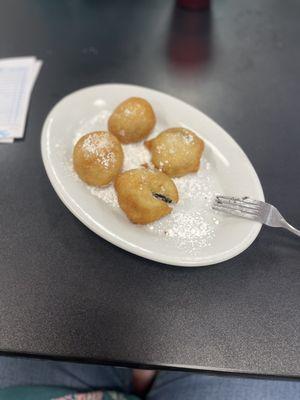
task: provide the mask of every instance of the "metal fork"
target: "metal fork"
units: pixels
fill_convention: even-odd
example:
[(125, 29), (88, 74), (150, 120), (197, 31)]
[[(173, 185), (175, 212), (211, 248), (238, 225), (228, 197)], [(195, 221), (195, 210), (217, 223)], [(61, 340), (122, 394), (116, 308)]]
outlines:
[(276, 208), (270, 204), (266, 203), (262, 201), (255, 200), (248, 197), (233, 197), (227, 196), (217, 195), (212, 206), (214, 210), (225, 212), (236, 216), (260, 222), (269, 226), (274, 227), (279, 227), (284, 228), (288, 230), (298, 236), (300, 236), (300, 231), (292, 226), (287, 222)]

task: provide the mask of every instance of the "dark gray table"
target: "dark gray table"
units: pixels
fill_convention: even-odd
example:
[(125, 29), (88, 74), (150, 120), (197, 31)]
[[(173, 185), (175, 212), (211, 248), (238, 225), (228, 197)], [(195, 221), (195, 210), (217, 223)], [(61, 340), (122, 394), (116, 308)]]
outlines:
[(2, 0), (0, 6), (0, 57), (36, 55), (45, 61), (32, 97), (25, 138), (14, 145), (0, 145), (0, 228), (0, 351), (4, 353), (30, 355), (86, 361), (262, 374), (300, 377), (299, 326), (300, 274), (300, 240), (284, 231), (264, 228), (255, 243), (237, 258), (215, 266), (196, 269), (182, 269), (151, 262), (125, 252), (98, 237), (82, 225), (60, 202), (46, 176), (40, 156), (40, 133), (44, 119), (52, 106), (65, 95), (81, 87), (107, 82), (127, 82), (151, 87), (181, 98), (207, 113), (226, 129), (244, 149), (253, 163), (262, 182), (267, 199), (279, 207), (288, 220), (300, 227), (300, 150), (299, 113), (300, 79), (300, 1), (259, 0), (243, 1), (235, 0), (215, 1), (210, 15), (176, 10), (172, 0), (101, 1), (83, 0), (72, 1)]

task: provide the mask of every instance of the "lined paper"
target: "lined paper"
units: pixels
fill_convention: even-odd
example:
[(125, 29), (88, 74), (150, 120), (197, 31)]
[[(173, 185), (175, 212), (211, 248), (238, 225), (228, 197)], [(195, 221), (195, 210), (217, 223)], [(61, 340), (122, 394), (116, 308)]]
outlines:
[(10, 143), (16, 138), (23, 138), (25, 127), (30, 98), (33, 88), (42, 64), (42, 62), (34, 57), (23, 57), (19, 58), (14, 58), (0, 59), (0, 143)]

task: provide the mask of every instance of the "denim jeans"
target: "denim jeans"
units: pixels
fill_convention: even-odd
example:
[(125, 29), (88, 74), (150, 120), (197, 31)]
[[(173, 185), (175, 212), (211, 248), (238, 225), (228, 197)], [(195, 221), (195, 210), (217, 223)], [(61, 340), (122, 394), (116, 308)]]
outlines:
[[(149, 400), (280, 400), (295, 400), (300, 399), (300, 381), (267, 379), (244, 378), (231, 376), (221, 376), (196, 373), (159, 371), (147, 398)], [(72, 390), (114, 389), (126, 393), (130, 393), (132, 372), (130, 369), (104, 366), (23, 358), (0, 357), (0, 388), (15, 386), (47, 386), (66, 387)]]

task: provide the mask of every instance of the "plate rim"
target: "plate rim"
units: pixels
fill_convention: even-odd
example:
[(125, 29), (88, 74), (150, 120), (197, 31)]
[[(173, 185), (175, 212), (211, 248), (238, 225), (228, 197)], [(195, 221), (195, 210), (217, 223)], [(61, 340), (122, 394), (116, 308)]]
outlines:
[[(59, 106), (70, 97), (92, 89), (114, 86), (122, 86), (124, 87), (150, 90), (155, 94), (166, 96), (189, 107), (198, 112), (211, 123), (217, 126), (222, 130), (225, 135), (239, 150), (243, 155), (249, 164), (251, 173), (260, 194), (259, 200), (265, 201), (263, 189), (260, 180), (252, 163), (242, 148), (219, 124), (206, 114), (192, 105), (178, 98), (167, 93), (143, 86), (120, 83), (106, 83), (88, 86), (79, 89), (68, 94), (62, 98), (52, 107), (44, 121), (41, 133), (40, 143), (42, 159), (46, 173), (56, 193), (67, 209), (87, 227), (99, 237), (126, 251), (141, 257), (160, 263), (172, 266), (185, 267), (200, 267), (214, 265), (228, 260), (234, 258), (246, 250), (254, 241), (257, 237), (263, 224), (257, 222), (253, 223), (253, 227), (245, 239), (236, 246), (222, 253), (218, 256), (212, 256), (202, 257), (201, 261), (193, 260), (184, 258), (180, 260), (177, 258), (171, 259), (167, 256), (161, 255), (155, 255), (158, 253), (147, 253), (145, 249), (136, 246), (109, 231), (99, 223), (95, 225), (92, 219), (87, 219), (82, 216), (81, 208), (73, 201), (68, 200), (72, 198), (64, 191), (52, 168), (48, 155), (47, 148), (47, 133), (49, 125), (51, 121), (52, 115)], [(99, 232), (99, 227), (101, 230), (101, 235)]]

